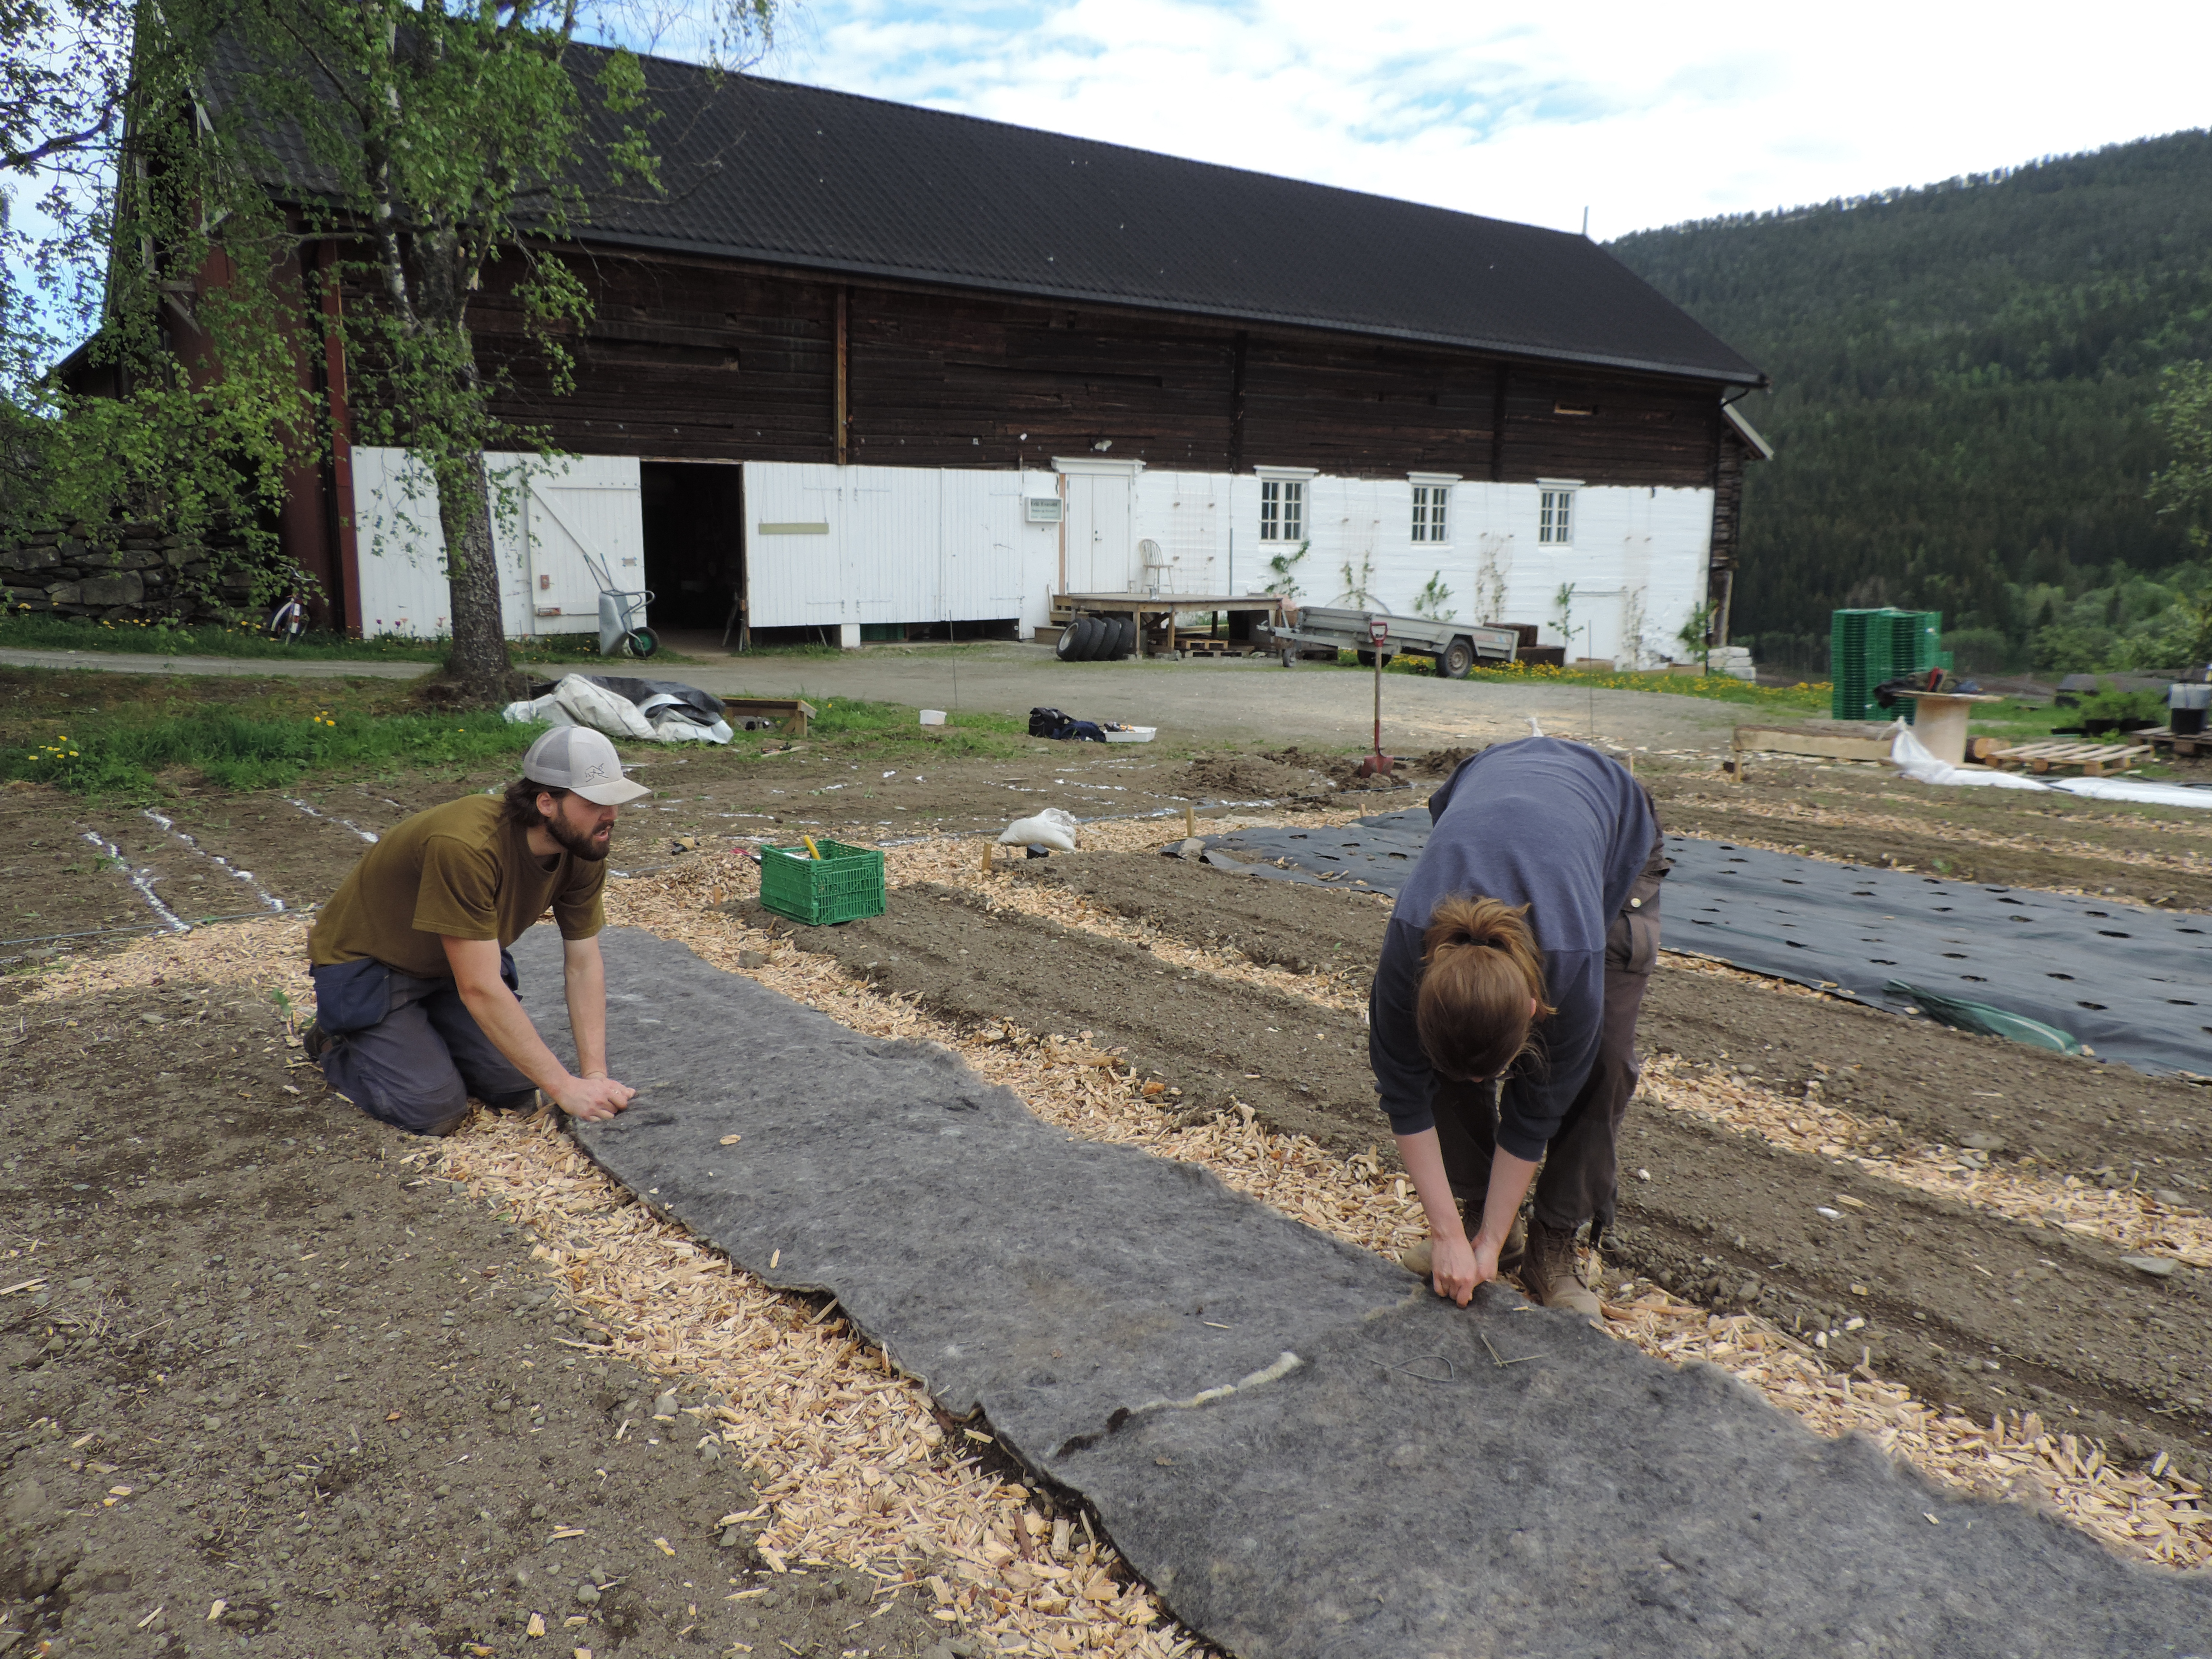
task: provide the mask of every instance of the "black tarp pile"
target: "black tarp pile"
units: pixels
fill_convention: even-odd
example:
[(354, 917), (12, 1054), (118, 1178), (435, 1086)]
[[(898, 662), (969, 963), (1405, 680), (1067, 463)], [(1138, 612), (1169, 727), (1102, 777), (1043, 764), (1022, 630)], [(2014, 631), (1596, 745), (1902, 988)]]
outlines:
[[(941, 1047), (870, 1039), (651, 934), (606, 932), (611, 1067), (641, 1092), (623, 1116), (577, 1128), (580, 1142), (618, 1180), (773, 1285), (823, 1291), (953, 1413), (981, 1413), (1013, 1455), (1091, 1502), (1111, 1539), (1187, 1625), (1232, 1654), (1358, 1659), (1488, 1654), (1703, 1656), (1849, 1653), (1963, 1658), (2203, 1652), (2212, 1641), (2212, 1583), (2124, 1563), (2053, 1518), (1939, 1490), (1859, 1439), (1822, 1441), (1711, 1366), (1675, 1367), (1491, 1287), (1468, 1311), (1442, 1304), (1397, 1268), (1228, 1190), (1205, 1172), (1048, 1127)], [(540, 927), (515, 947), (534, 1016), (565, 1047), (558, 937)]]
[[(1674, 865), (1662, 899), (1663, 944), (1901, 1012), (1916, 1004), (1890, 981), (1995, 1006), (2070, 1034), (2101, 1056), (2151, 1073), (2212, 1072), (2212, 916), (1808, 859), (1673, 835), (1666, 842)], [(1208, 847), (1249, 863), (1255, 875), (1396, 891), (1419, 858), (1431, 824), (1425, 807), (1372, 817), (1339, 828), (1249, 830), (1207, 839)]]

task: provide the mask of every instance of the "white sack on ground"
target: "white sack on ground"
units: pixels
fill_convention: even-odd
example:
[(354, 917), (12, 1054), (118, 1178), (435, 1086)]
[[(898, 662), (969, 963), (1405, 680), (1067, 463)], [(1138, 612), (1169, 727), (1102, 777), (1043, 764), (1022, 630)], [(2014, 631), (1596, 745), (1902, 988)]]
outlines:
[(687, 718), (672, 714), (663, 714), (651, 722), (657, 738), (663, 742), (708, 742), (727, 744), (732, 735), (732, 730), (726, 722), (718, 720), (708, 726), (702, 726)]
[(536, 699), (511, 703), (502, 710), (504, 718), (510, 722), (536, 721), (556, 726), (577, 725), (600, 731), (611, 737), (641, 741), (665, 741), (635, 704), (576, 673), (564, 676), (549, 693)]
[(656, 693), (636, 706), (649, 722), (660, 740), (674, 742), (704, 741), (724, 744), (730, 742), (733, 730), (721, 719), (702, 723), (699, 710), (677, 696), (665, 693)]
[(1041, 845), (1054, 850), (1070, 852), (1077, 850), (1074, 836), (1078, 826), (1076, 818), (1061, 808), (1048, 808), (1034, 816), (1015, 822), (997, 838), (1000, 845)]

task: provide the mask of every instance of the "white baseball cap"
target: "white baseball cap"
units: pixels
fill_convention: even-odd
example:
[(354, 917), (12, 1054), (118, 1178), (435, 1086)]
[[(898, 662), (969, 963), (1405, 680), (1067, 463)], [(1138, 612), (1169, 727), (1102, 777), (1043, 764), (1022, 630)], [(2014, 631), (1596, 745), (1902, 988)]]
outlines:
[(586, 726), (565, 726), (549, 731), (534, 741), (524, 757), (522, 769), (525, 780), (550, 788), (567, 789), (598, 805), (617, 805), (652, 794), (651, 789), (626, 777), (613, 744), (605, 734)]

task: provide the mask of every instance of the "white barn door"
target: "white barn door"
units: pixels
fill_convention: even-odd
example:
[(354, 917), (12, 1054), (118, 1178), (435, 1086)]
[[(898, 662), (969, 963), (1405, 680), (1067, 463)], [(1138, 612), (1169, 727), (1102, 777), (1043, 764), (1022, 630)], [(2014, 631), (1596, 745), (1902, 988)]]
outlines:
[[(633, 458), (581, 456), (558, 459), (502, 455), (486, 458), (499, 472), (494, 489), (507, 490), (515, 510), (495, 521), (514, 544), (512, 558), (502, 550), (502, 574), (512, 569), (519, 578), (508, 605), (507, 632), (514, 636), (597, 631), (599, 584), (590, 566), (595, 560), (616, 589), (635, 592), (644, 589), (641, 502), (639, 463)], [(647, 621), (643, 608), (634, 614), (640, 623)]]
[[(363, 637), (436, 638), (450, 635), (450, 600), (435, 487), (427, 471), (403, 449), (357, 446), (350, 450), (362, 615), (355, 620)], [(502, 593), (511, 585), (507, 570), (501, 569)]]
[(1067, 591), (1081, 592), (1125, 592), (1135, 586), (1135, 559), (1132, 526), (1132, 479), (1126, 474), (1077, 474), (1068, 477)]
[[(617, 587), (642, 587), (642, 524), (638, 462), (631, 458), (586, 456), (556, 459), (505, 453), (485, 454), (492, 493), (494, 549), (499, 568), (503, 630), (510, 638), (596, 630), (598, 586), (582, 556), (586, 549), (600, 559)], [(431, 638), (450, 635), (450, 604), (435, 491), (424, 468), (398, 448), (358, 447), (351, 451), (363, 635)]]

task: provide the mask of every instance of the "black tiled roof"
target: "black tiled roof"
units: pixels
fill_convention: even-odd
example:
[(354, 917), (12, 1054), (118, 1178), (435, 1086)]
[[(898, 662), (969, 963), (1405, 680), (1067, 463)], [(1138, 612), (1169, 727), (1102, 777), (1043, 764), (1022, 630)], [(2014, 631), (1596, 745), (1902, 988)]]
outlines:
[[(596, 191), (583, 240), (708, 254), (819, 270), (1301, 327), (1744, 384), (1762, 383), (1760, 372), (1594, 243), (1579, 235), (821, 88), (646, 59), (647, 86), (664, 118), (651, 127), (668, 195), (657, 202)], [(275, 145), (295, 185), (311, 191), (313, 167), (296, 143)], [(578, 52), (579, 86), (595, 86), (593, 53)], [(595, 112), (600, 137), (614, 137), (615, 123)], [(210, 93), (222, 102), (221, 68)]]

